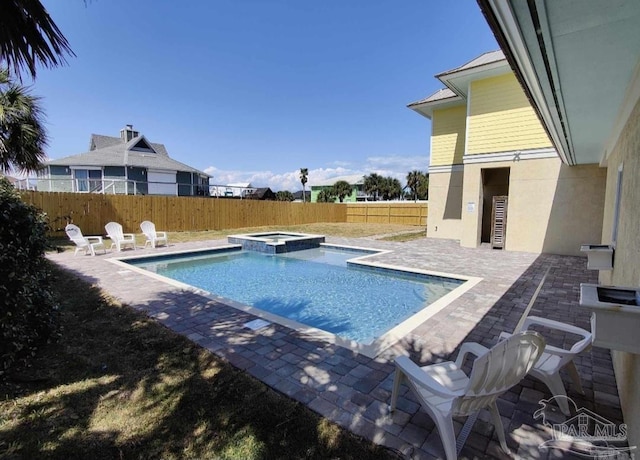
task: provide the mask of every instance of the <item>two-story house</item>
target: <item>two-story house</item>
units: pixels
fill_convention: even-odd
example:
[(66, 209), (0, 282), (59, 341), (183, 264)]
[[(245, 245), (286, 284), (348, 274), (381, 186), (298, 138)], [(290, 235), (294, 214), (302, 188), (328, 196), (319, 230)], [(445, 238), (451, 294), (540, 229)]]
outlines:
[(570, 168), (561, 161), (551, 140), (501, 51), (486, 53), (457, 68), (435, 75), (446, 86), (424, 99), (411, 103), (408, 107), (431, 120), (431, 131), (428, 237), (455, 239), (464, 247), (477, 247), (484, 243), (509, 250), (566, 254), (579, 254), (581, 243), (600, 240), (606, 173), (595, 163)]
[(210, 175), (170, 158), (164, 145), (148, 141), (145, 136), (134, 130), (132, 125), (128, 125), (120, 131), (120, 136), (116, 137), (92, 134), (88, 152), (48, 161), (44, 169), (39, 173), (37, 189), (40, 191), (147, 195), (208, 196)]

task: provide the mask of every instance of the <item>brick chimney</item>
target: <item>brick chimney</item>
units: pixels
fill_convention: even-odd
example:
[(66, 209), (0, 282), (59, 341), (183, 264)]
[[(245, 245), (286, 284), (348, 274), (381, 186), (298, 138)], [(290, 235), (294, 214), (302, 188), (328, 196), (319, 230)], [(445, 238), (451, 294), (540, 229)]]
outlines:
[(127, 124), (126, 127), (120, 130), (120, 134), (121, 138), (125, 143), (130, 141), (130, 140), (139, 136), (139, 132), (133, 130), (133, 125), (131, 124)]

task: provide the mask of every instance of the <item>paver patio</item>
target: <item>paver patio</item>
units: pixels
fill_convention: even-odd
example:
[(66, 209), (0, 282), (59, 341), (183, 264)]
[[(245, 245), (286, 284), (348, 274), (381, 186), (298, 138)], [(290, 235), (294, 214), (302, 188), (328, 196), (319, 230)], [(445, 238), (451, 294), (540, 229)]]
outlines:
[[(502, 331), (513, 331), (547, 268), (552, 267), (530, 314), (547, 317), (589, 329), (589, 314), (578, 306), (579, 286), (581, 282), (597, 283), (597, 271), (586, 271), (586, 259), (578, 257), (461, 248), (456, 241), (425, 239), (402, 243), (380, 241), (373, 238), (328, 238), (326, 242), (389, 250), (393, 252), (374, 256), (373, 260), (390, 264), (483, 278), (481, 282), (424, 323), (419, 325), (399, 343), (372, 359), (338, 346), (314, 339), (275, 323), (253, 332), (243, 325), (256, 317), (204, 296), (184, 290), (108, 262), (109, 258), (224, 246), (227, 240), (173, 244), (168, 248), (146, 249), (89, 257), (67, 252), (49, 255), (50, 259), (94, 283), (123, 302), (153, 317), (162, 324), (187, 337), (267, 384), (353, 432), (400, 452), (408, 458), (443, 458), (444, 452), (435, 425), (404, 387), (396, 412), (390, 416), (387, 409), (393, 378), (393, 358), (399, 354), (408, 354), (423, 365), (455, 357), (456, 350), (463, 341), (474, 341), (490, 347)], [(511, 450), (521, 458), (575, 458), (560, 450), (545, 451), (537, 447), (551, 437), (551, 430), (533, 417), (540, 400), (551, 397), (546, 387), (535, 379), (528, 377), (498, 400)], [(586, 395), (577, 394), (569, 385), (568, 394), (579, 408), (584, 407), (616, 424), (623, 422), (609, 350), (594, 347), (576, 360)], [(488, 412), (479, 416), (461, 454), (463, 458), (503, 458)], [(559, 344), (570, 339), (560, 334), (550, 338), (550, 343)], [(558, 410), (551, 418), (559, 423), (565, 420)], [(460, 429), (465, 420), (458, 420), (455, 425)]]

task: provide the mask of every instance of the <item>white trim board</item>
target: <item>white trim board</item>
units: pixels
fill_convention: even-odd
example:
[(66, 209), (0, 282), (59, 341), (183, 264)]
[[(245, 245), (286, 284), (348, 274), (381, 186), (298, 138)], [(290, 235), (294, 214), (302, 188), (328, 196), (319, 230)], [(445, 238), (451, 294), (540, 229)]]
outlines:
[(479, 154), (465, 154), (463, 157), (464, 164), (469, 164), (510, 161), (513, 162), (524, 160), (551, 158), (559, 158), (556, 150), (552, 148), (546, 148), (544, 149), (536, 149), (520, 151), (520, 150), (495, 153)]
[(455, 165), (433, 166), (429, 166), (428, 171), (429, 174), (444, 173), (448, 173), (452, 172), (463, 171), (464, 169), (464, 165), (460, 164), (455, 164)]

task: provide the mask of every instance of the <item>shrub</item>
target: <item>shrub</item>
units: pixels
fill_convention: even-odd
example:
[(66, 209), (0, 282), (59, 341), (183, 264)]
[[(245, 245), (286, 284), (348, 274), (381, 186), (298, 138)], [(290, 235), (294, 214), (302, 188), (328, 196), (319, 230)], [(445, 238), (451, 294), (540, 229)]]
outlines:
[(50, 290), (51, 278), (48, 262), (44, 256), (47, 245), (46, 233), (47, 227), (45, 215), (36, 208), (23, 202), (14, 187), (5, 178), (0, 178), (0, 375), (11, 366), (20, 362), (25, 362), (29, 357), (34, 355), (37, 348), (47, 341), (54, 329), (54, 320), (57, 308)]

